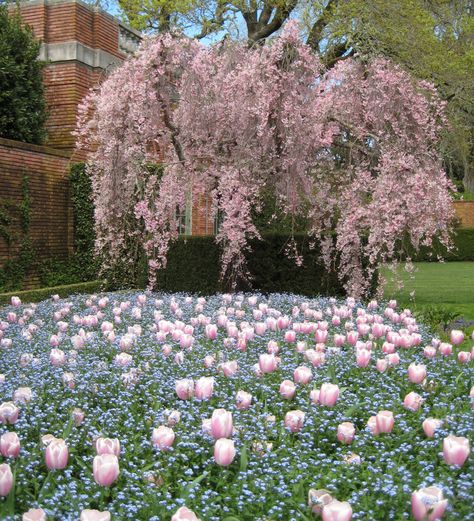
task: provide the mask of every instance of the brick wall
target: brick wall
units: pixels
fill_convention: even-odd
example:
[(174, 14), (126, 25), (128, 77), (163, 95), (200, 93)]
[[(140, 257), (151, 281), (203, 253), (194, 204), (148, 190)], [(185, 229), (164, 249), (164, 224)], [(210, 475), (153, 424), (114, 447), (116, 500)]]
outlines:
[[(30, 227), (29, 236), (39, 259), (54, 257), (64, 260), (72, 250), (73, 242), (73, 231), (72, 210), (69, 200), (67, 175), (70, 156), (64, 152), (41, 146), (32, 145), (0, 138), (0, 168), (1, 188), (0, 199), (3, 203), (7, 201), (17, 205), (21, 204), (23, 200), (22, 182), (25, 175), (29, 177), (30, 217)], [(14, 259), (18, 252), (19, 245), (15, 240), (10, 246), (0, 235), (0, 265), (9, 259)], [(13, 220), (8, 229), (20, 237), (23, 235), (20, 215), (13, 209), (10, 213)], [(30, 273), (25, 289), (38, 285), (38, 276)]]
[(466, 228), (474, 228), (474, 201), (455, 201), (454, 205), (457, 217), (460, 221), (461, 227)]

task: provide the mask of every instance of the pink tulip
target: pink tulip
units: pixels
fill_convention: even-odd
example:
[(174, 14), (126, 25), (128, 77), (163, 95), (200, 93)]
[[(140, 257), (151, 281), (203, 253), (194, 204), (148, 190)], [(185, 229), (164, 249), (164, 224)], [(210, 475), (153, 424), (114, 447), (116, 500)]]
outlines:
[(374, 338), (380, 338), (384, 336), (386, 328), (383, 324), (377, 323), (375, 323), (372, 327), (372, 334)]
[(356, 331), (349, 331), (347, 335), (347, 342), (352, 345), (355, 345), (358, 339), (359, 335), (360, 334)]
[(377, 359), (376, 366), (377, 371), (378, 371), (382, 373), (386, 371), (388, 367), (388, 361), (385, 359)]
[(360, 367), (367, 367), (370, 362), (371, 357), (371, 353), (369, 350), (365, 349), (359, 349), (356, 354), (356, 362), (359, 368)]
[(29, 387), (18, 387), (20, 388), (16, 389), (13, 395), (13, 401), (16, 403), (24, 403), (22, 404), (28, 403), (32, 400), (33, 396), (32, 389)]
[(15, 458), (19, 456), (20, 450), (20, 440), (16, 432), (7, 432), (0, 437), (0, 451), (3, 457), (11, 457)]
[(112, 454), (96, 455), (93, 461), (93, 473), (94, 479), (98, 485), (108, 487), (118, 478), (120, 472), (118, 458)]
[(47, 519), (46, 513), (43, 509), (39, 508), (37, 509), (31, 509), (23, 514), (22, 519), (22, 521), (46, 521)]
[(312, 513), (318, 516), (320, 516), (325, 505), (330, 504), (333, 500), (333, 498), (327, 490), (323, 489), (316, 490), (314, 489), (310, 489), (308, 495), (308, 505), (311, 509)]
[(320, 389), (319, 396), (319, 404), (326, 406), (331, 407), (335, 405), (339, 396), (340, 392), (338, 385), (327, 383), (323, 383)]
[(259, 322), (255, 323), (255, 333), (260, 336), (262, 336), (265, 334), (267, 327), (268, 326), (264, 323), (262, 322)]
[(412, 363), (408, 368), (408, 377), (411, 382), (416, 384), (420, 384), (426, 377), (426, 366), (422, 364), (418, 364)]
[(59, 470), (63, 469), (67, 466), (68, 460), (69, 455), (68, 448), (64, 440), (60, 438), (54, 438), (47, 446), (45, 450), (45, 459), (46, 465), (49, 470)]
[(242, 410), (244, 410), (250, 408), (252, 400), (252, 395), (249, 393), (241, 390), (237, 392), (236, 397), (236, 405), (237, 409)]
[(212, 436), (216, 439), (223, 438), (227, 438), (231, 437), (233, 429), (233, 424), (232, 413), (227, 411), (224, 409), (214, 409), (211, 419), (211, 432)]
[(351, 505), (347, 502), (340, 502), (334, 499), (333, 501), (324, 506), (322, 512), (322, 517), (323, 521), (350, 521), (352, 517), (352, 510)]
[(296, 386), (295, 385), (292, 381), (288, 380), (284, 380), (281, 384), (279, 390), (280, 393), (283, 398), (289, 400), (293, 398), (295, 394), (296, 390)]
[(427, 346), (423, 349), (423, 353), (426, 358), (433, 358), (435, 357), (437, 352), (435, 347), (431, 346)]
[(209, 368), (213, 366), (215, 362), (214, 356), (208, 355), (204, 358), (204, 367)]
[(431, 438), (434, 437), (434, 434), (437, 428), (438, 429), (443, 423), (443, 421), (438, 419), (432, 418), (426, 418), (423, 422), (422, 426), (425, 434), (426, 436)]
[(424, 400), (423, 399), (420, 395), (414, 392), (410, 392), (405, 396), (404, 401), (404, 407), (409, 410), (414, 411), (418, 411), (421, 406)]
[(374, 435), (378, 435), (379, 433), (378, 426), (377, 428), (376, 416), (371, 416), (367, 422), (367, 424), (373, 436)]
[(174, 515), (172, 516), (171, 521), (200, 521), (198, 517), (197, 517), (195, 513), (186, 507), (180, 507)]
[(394, 425), (394, 417), (392, 411), (380, 411), (376, 416), (376, 425), (378, 433), (391, 433), (393, 429)]
[(317, 343), (326, 343), (328, 336), (328, 332), (329, 331), (325, 330), (318, 329), (315, 333), (315, 339)]
[(300, 366), (295, 369), (294, 374), (294, 381), (297, 383), (305, 385), (309, 383), (312, 379), (312, 372), (310, 368), (305, 366)]
[(19, 297), (15, 296), (12, 296), (11, 299), (11, 305), (15, 307), (19, 307), (21, 305), (21, 301)]
[(153, 429), (152, 436), (152, 443), (161, 450), (167, 451), (173, 444), (175, 439), (175, 435), (174, 430), (170, 428), (165, 426), (160, 426), (160, 427)]
[(447, 500), (443, 499), (443, 495), (442, 490), (434, 486), (416, 490), (412, 495), (412, 512), (413, 516), (416, 521), (436, 521), (441, 519), (448, 504)]
[(259, 367), (263, 374), (264, 373), (270, 373), (276, 370), (278, 364), (277, 361), (276, 357), (272, 354), (265, 354), (265, 353), (260, 355), (259, 360)]
[(13, 484), (13, 475), (9, 464), (4, 463), (0, 465), (0, 496), (7, 497), (10, 492), (12, 488)]
[(217, 326), (214, 324), (208, 324), (207, 326), (206, 324), (205, 331), (206, 337), (211, 340), (215, 340), (217, 337)]
[(280, 318), (279, 316), (276, 322), (277, 328), (281, 330), (284, 329), (288, 328), (290, 321), (288, 317), (286, 316), (281, 316)]
[(338, 347), (342, 347), (344, 344), (346, 339), (345, 335), (339, 334), (335, 334), (334, 337), (333, 341), (335, 346)]
[(186, 400), (191, 398), (194, 394), (194, 381), (191, 379), (182, 379), (175, 382), (175, 388), (177, 396), (182, 400)]
[(341, 442), (345, 444), (349, 444), (353, 441), (355, 434), (355, 429), (354, 425), (350, 422), (344, 422), (339, 424), (337, 430), (337, 439)]
[(461, 344), (464, 340), (464, 334), (462, 331), (458, 330), (452, 330), (450, 336), (450, 340), (452, 344), (457, 345)]
[(313, 404), (318, 405), (319, 403), (320, 390), (318, 389), (313, 389), (310, 393), (310, 398)]
[(451, 435), (443, 439), (443, 454), (445, 462), (449, 465), (456, 466), (462, 466), (467, 459), (470, 453), (470, 447), (469, 440), (464, 437), (458, 437)]
[(294, 343), (296, 340), (296, 334), (294, 330), (287, 330), (285, 333), (284, 338), (285, 342), (290, 343)]
[(448, 343), (441, 343), (439, 346), (439, 351), (442, 355), (446, 356), (450, 356), (452, 353), (452, 345)]
[(120, 456), (120, 441), (116, 438), (112, 439), (110, 438), (100, 437), (96, 439), (95, 445), (96, 451), (98, 455), (109, 454), (113, 454), (118, 457)]
[(300, 410), (293, 410), (286, 413), (284, 423), (285, 423), (285, 427), (289, 429), (293, 433), (297, 432), (301, 430), (304, 424), (305, 417), (305, 413)]
[(238, 371), (238, 362), (235, 360), (231, 361), (229, 361), (222, 364), (221, 367), (225, 376), (227, 377), (231, 377), (235, 375)]
[(196, 381), (194, 392), (195, 390), (195, 395), (196, 399), (201, 400), (207, 400), (211, 398), (213, 393), (214, 379), (213, 377), (202, 377)]
[(387, 355), (387, 357), (386, 358), (389, 364), (390, 365), (395, 366), (393, 365), (398, 365), (400, 362), (400, 357), (399, 357), (398, 353), (394, 353)]
[(236, 452), (233, 440), (228, 439), (224, 438), (220, 438), (215, 442), (214, 449), (214, 458), (217, 464), (223, 466), (227, 466), (231, 464), (235, 456)]
[(458, 361), (461, 363), (469, 363), (471, 359), (471, 352), (467, 351), (460, 351), (458, 354)]

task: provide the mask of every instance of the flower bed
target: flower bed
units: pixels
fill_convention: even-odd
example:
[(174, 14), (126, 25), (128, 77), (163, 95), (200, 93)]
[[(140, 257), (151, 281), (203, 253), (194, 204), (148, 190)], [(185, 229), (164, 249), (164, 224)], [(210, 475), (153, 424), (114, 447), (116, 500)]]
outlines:
[(205, 299), (177, 295), (120, 293), (97, 296), (75, 296), (63, 301), (58, 297), (33, 305), (24, 305), (17, 299), (0, 313), (0, 395), (0, 450), (3, 456), (0, 474), (0, 519), (113, 520), (308, 520), (321, 513), (324, 521), (424, 519), (468, 520), (472, 514), (472, 460), (468, 438), (472, 433), (473, 365), (469, 345), (461, 332), (452, 332), (451, 344), (434, 339), (407, 311), (396, 310), (396, 303), (360, 305), (351, 300), (310, 299), (289, 295), (220, 295)]

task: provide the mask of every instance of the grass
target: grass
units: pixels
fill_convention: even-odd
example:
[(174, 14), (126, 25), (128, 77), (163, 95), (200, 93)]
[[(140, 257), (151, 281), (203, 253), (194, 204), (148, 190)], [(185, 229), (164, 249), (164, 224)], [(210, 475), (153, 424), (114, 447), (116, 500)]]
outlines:
[[(404, 283), (403, 289), (398, 290), (393, 282), (389, 281), (385, 290), (385, 298), (395, 298), (400, 304), (408, 306), (413, 310), (422, 312), (435, 307), (442, 308), (448, 313), (458, 314), (468, 320), (474, 320), (474, 262), (460, 262), (434, 263), (421, 262), (416, 264), (417, 271), (412, 275), (407, 274), (401, 266), (399, 274)], [(410, 295), (414, 290), (414, 296)]]

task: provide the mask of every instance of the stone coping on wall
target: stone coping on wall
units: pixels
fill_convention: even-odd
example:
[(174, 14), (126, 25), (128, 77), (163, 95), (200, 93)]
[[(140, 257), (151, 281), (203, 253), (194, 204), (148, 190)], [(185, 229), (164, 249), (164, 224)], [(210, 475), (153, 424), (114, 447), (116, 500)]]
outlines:
[(71, 153), (66, 151), (60, 150), (46, 146), (27, 143), (19, 141), (4, 138), (0, 137), (0, 145), (10, 148), (20, 149), (37, 153), (55, 156), (67, 158), (71, 158)]

